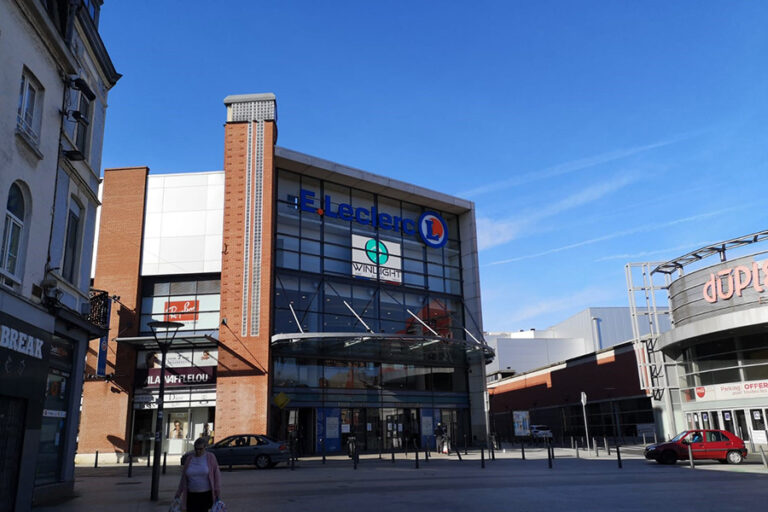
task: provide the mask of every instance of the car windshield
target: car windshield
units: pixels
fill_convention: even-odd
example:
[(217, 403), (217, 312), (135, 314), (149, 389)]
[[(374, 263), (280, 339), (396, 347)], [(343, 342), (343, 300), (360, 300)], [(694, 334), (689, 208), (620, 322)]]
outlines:
[(688, 434), (688, 431), (684, 431), (678, 434), (673, 438), (670, 440), (673, 442), (679, 441), (681, 439), (687, 434)]

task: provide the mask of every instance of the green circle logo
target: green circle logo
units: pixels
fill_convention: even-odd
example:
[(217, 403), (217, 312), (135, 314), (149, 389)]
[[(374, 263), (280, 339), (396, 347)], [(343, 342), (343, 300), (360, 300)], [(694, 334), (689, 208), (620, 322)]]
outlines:
[(365, 253), (369, 260), (375, 264), (382, 265), (388, 261), (389, 257), (388, 251), (383, 242), (378, 242), (374, 239), (370, 239), (366, 242), (365, 249)]

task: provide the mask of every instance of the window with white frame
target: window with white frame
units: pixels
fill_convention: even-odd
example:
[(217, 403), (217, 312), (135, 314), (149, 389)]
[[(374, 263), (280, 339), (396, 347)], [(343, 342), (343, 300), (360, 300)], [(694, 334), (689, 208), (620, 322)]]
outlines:
[(73, 284), (77, 276), (77, 270), (80, 253), (82, 207), (73, 199), (70, 204), (67, 224), (62, 272), (63, 278)]
[(25, 69), (22, 74), (17, 115), (17, 131), (23, 134), (35, 144), (39, 144), (43, 90), (39, 83), (29, 71)]
[(14, 183), (10, 188), (6, 205), (6, 211), (3, 228), (2, 249), (0, 253), (0, 269), (3, 285), (12, 286), (20, 281), (22, 246), (24, 231), (25, 203), (22, 191), (18, 184)]

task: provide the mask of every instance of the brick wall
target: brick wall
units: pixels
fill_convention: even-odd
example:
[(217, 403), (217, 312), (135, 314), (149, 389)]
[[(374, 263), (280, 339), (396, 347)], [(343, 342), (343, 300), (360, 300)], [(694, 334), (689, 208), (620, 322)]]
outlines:
[[(247, 190), (246, 174), (248, 135), (248, 123), (227, 123), (225, 130), (225, 153), (224, 157), (225, 187), (221, 289), (221, 318), (227, 322), (220, 327), (219, 336), (220, 341), (217, 379), (216, 434), (219, 439), (231, 434), (247, 432), (268, 433), (269, 381), (267, 373), (269, 366), (269, 345), (271, 329), (272, 271), (272, 234), (274, 230), (274, 188), (275, 176), (274, 161), (275, 123), (267, 120), (264, 124), (263, 190)], [(247, 304), (246, 318), (250, 318), (251, 308), (259, 308), (259, 334), (255, 336), (243, 335), (243, 315), (244, 259), (248, 257), (253, 265), (252, 255), (245, 255), (245, 209), (247, 193), (262, 194), (261, 291), (259, 304)], [(257, 142), (254, 122), (253, 141), (254, 149)], [(250, 325), (245, 325), (245, 331), (250, 333)], [(249, 235), (253, 237), (253, 225)]]
[[(146, 185), (149, 169), (144, 167), (105, 169), (94, 287), (119, 296), (121, 304), (113, 303), (110, 321), (107, 374), (114, 374), (114, 381), (86, 381), (83, 390), (83, 402), (79, 438), (78, 453), (108, 452), (127, 453), (130, 431), (130, 412), (135, 366), (135, 349), (125, 345), (118, 346), (114, 338), (138, 335), (139, 324), (136, 312), (140, 297), (140, 271)], [(85, 374), (95, 374), (99, 339), (89, 343)]]
[(568, 361), (564, 367), (549, 371), (536, 372), (532, 377), (519, 377), (489, 390), (492, 413), (499, 413), (509, 410), (523, 410), (579, 403), (581, 391), (587, 392), (589, 402), (645, 395), (639, 386), (635, 353), (630, 347), (615, 350), (612, 356), (601, 355), (600, 360), (594, 356), (587, 356)]

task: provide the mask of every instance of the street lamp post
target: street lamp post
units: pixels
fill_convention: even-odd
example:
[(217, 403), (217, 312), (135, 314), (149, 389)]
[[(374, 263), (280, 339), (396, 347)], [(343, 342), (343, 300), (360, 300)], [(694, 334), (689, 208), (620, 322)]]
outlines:
[[(153, 463), (150, 501), (157, 501), (159, 484), (160, 468), (161, 439), (163, 419), (164, 393), (166, 359), (166, 355), (169, 348), (178, 331), (184, 324), (179, 322), (161, 321), (153, 321), (148, 324), (152, 331), (155, 339), (161, 352), (161, 362), (157, 417), (155, 431)], [(162, 341), (158, 336), (158, 329), (164, 334)]]

